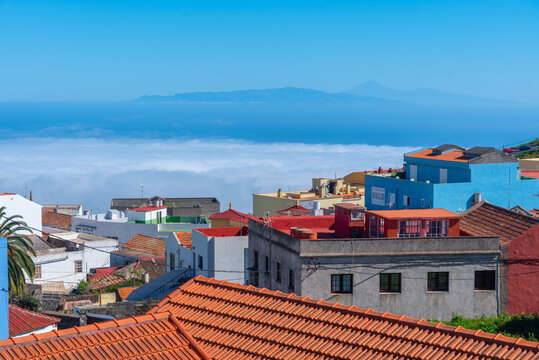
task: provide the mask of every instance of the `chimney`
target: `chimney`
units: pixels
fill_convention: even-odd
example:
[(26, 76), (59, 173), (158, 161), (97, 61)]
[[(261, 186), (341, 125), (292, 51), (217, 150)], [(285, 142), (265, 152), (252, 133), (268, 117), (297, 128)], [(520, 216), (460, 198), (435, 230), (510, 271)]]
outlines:
[(0, 340), (8, 339), (9, 335), (9, 319), (8, 296), (8, 269), (7, 246), (7, 239), (3, 237), (0, 237)]
[(30, 189), (29, 200), (32, 201), (33, 201), (32, 189), (31, 191)]
[(229, 209), (232, 209), (232, 204), (233, 203), (229, 202)]
[(277, 192), (277, 197), (280, 198), (282, 197), (282, 190), (279, 188)]

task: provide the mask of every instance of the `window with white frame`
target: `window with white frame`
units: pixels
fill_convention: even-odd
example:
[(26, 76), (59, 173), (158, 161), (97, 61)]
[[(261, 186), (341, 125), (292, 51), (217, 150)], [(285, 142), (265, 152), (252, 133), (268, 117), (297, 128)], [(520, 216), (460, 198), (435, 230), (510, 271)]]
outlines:
[(425, 222), (425, 235), (426, 237), (430, 237), (447, 236), (448, 232), (448, 221), (446, 220), (428, 220), (426, 221)]
[(448, 173), (448, 171), (449, 170), (441, 168), (443, 169), (440, 169), (440, 183), (443, 184), (447, 183)]
[(421, 235), (421, 220), (408, 220), (406, 221), (399, 221), (398, 226), (398, 237), (420, 237)]
[(403, 206), (410, 206), (411, 202), (411, 197), (406, 195), (403, 195)]
[(410, 165), (410, 179), (418, 180), (417, 179), (417, 165)]
[(385, 206), (385, 188), (375, 187), (373, 186), (371, 189), (371, 204)]
[(350, 221), (358, 221), (363, 220), (363, 211), (359, 210), (351, 210), (350, 213)]
[(396, 198), (395, 197), (395, 193), (388, 193), (388, 206), (391, 207), (395, 206), (396, 205), (395, 202)]

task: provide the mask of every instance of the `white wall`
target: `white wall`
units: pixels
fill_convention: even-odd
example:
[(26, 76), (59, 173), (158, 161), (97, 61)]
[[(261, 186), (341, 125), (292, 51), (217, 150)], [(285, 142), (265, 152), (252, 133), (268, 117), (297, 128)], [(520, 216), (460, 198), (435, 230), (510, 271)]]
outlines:
[(42, 206), (39, 204), (29, 200), (20, 195), (16, 194), (10, 195), (0, 195), (0, 206), (6, 206), (6, 216), (19, 215), (23, 217), (23, 219), (29, 227), (40, 230), (32, 230), (30, 233), (41, 235), (40, 231), (42, 228), (42, 216), (41, 212)]
[(190, 231), (194, 228), (200, 228), (209, 227), (209, 224), (168, 223), (170, 224), (141, 224), (116, 221), (96, 220), (88, 218), (84, 216), (78, 217), (77, 216), (72, 218), (72, 228), (75, 232), (77, 225), (81, 225), (89, 227), (93, 230), (93, 235), (105, 237), (115, 237), (119, 240), (119, 245), (123, 245), (133, 237), (138, 234), (154, 237), (166, 237), (168, 236), (167, 232), (178, 231)]
[(192, 250), (185, 247), (180, 244), (177, 239), (174, 233), (170, 233), (168, 237), (165, 240), (165, 244), (167, 267), (167, 271), (170, 271), (170, 253), (173, 253), (175, 256), (175, 268), (179, 268), (182, 267), (186, 268), (193, 267), (192, 258)]
[[(224, 280), (246, 284), (248, 277), (246, 274), (246, 268), (248, 265), (248, 261), (244, 258), (249, 253), (245, 250), (248, 248), (248, 236), (234, 236), (230, 237), (214, 237), (214, 271), (214, 277), (219, 280)], [(217, 271), (219, 270), (225, 270), (228, 272)]]

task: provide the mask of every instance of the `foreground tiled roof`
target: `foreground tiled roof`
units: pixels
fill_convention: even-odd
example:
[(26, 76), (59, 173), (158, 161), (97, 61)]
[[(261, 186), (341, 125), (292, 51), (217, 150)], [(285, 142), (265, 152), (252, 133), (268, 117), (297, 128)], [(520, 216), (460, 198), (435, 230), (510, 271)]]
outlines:
[(126, 243), (123, 246), (123, 248), (148, 254), (152, 254), (158, 256), (165, 256), (165, 239), (152, 237), (140, 234), (137, 234)]
[(71, 230), (72, 216), (54, 212), (50, 211), (42, 214), (42, 224), (48, 226), (67, 230)]
[(98, 323), (86, 326), (28, 336), (0, 341), (0, 359), (102, 359), (106, 360), (131, 359), (168, 359), (189, 360), (210, 359), (208, 355), (186, 331), (178, 321), (166, 313), (151, 315), (146, 315)]
[(524, 215), (492, 204), (486, 201), (482, 201), (471, 208), (462, 214), (462, 218), (460, 222), (460, 229), (474, 236), (500, 236), (501, 243), (507, 243), (518, 237), (533, 227), (539, 225), (539, 219), (534, 217)]
[(199, 276), (183, 285), (156, 306), (150, 313), (171, 312), (189, 332), (214, 359), (418, 359), (539, 359), (539, 343), (455, 327), (384, 313), (294, 295), (206, 278)]
[(191, 231), (188, 231), (184, 232), (175, 232), (174, 234), (179, 244), (189, 249), (192, 249), (192, 233)]
[(32, 332), (60, 322), (60, 319), (25, 309), (9, 304), (9, 336), (17, 336), (23, 334)]

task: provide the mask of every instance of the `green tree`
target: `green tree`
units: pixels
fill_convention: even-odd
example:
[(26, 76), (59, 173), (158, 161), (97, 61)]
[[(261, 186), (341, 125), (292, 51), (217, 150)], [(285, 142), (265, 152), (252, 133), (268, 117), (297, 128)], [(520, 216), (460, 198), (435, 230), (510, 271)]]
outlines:
[(25, 274), (32, 280), (35, 270), (34, 264), (30, 256), (35, 254), (32, 241), (27, 235), (21, 234), (27, 232), (32, 233), (20, 215), (7, 216), (5, 212), (6, 207), (0, 207), (0, 237), (7, 237), (8, 263), (8, 280), (10, 293), (22, 296), (23, 292), (26, 287)]

